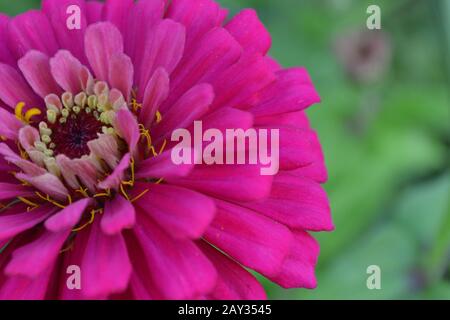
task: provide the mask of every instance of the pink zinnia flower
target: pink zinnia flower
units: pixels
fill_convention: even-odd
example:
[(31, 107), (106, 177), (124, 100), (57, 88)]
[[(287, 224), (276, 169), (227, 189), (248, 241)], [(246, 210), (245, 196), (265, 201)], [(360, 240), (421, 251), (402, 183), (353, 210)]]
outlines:
[[(314, 270), (320, 248), (309, 232), (333, 229), (327, 197), (320, 185), (327, 177), (320, 145), (303, 111), (320, 100), (306, 71), (301, 68), (283, 69), (267, 55), (272, 40), (253, 10), (245, 10), (229, 21), (225, 10), (211, 0), (111, 0), (104, 3), (79, 0), (43, 0), (42, 11), (30, 11), (13, 18), (0, 16), (0, 135), (3, 141), (0, 145), (0, 248), (0, 299), (93, 299), (116, 298), (145, 299), (265, 299), (263, 287), (245, 268), (252, 269), (286, 288), (316, 286)], [(200, 119), (207, 128), (280, 128), (280, 172), (274, 177), (260, 175), (260, 165), (174, 165), (171, 160), (171, 132), (179, 127), (192, 130), (194, 120)], [(81, 10), (81, 30), (70, 30), (66, 25), (67, 7), (76, 4)], [(81, 271), (81, 290), (72, 290), (66, 285), (68, 266), (79, 266)]]

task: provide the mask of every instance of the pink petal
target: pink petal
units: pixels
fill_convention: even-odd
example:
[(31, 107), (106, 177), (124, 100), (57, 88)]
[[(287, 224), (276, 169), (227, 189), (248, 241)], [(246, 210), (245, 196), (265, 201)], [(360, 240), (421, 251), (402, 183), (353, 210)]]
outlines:
[(194, 46), (197, 41), (205, 34), (213, 28), (220, 26), (225, 17), (219, 5), (215, 1), (209, 0), (199, 0), (195, 1), (185, 0), (172, 0), (167, 13), (167, 17), (179, 22), (183, 24), (186, 28), (188, 38), (187, 39), (187, 48)]
[[(49, 19), (56, 35), (56, 38), (61, 48), (69, 51), (79, 60), (83, 63), (85, 63), (86, 59), (84, 51), (84, 36), (87, 24), (87, 12), (85, 4), (86, 2), (82, 0), (42, 0), (42, 9)], [(67, 26), (68, 19), (70, 15), (67, 12), (67, 10), (72, 4), (80, 8), (80, 29), (69, 29)]]
[[(146, 288), (150, 295), (156, 299), (191, 299), (199, 295), (210, 292), (213, 288), (216, 282), (217, 274), (212, 264), (203, 254), (193, 242), (188, 240), (180, 241), (175, 240), (147, 219), (142, 219), (142, 221), (138, 221), (134, 229), (135, 235), (142, 250), (133, 252), (133, 265), (138, 265), (142, 272), (150, 272), (140, 277), (145, 281)], [(129, 249), (133, 250), (137, 246), (131, 245)], [(146, 267), (141, 265), (145, 262)]]
[(14, 66), (16, 65), (16, 61), (8, 45), (8, 27), (9, 19), (8, 15), (0, 14), (0, 43), (4, 44), (0, 47), (0, 62)]
[(305, 109), (313, 104), (320, 102), (320, 98), (314, 87), (310, 78), (306, 70), (302, 68), (293, 68), (277, 72), (278, 80), (265, 90), (261, 96), (261, 103), (251, 109), (252, 113), (259, 117), (280, 114), (295, 111), (300, 111)]
[(228, 22), (225, 27), (236, 39), (242, 46), (246, 50), (259, 52), (264, 55), (268, 52), (271, 46), (271, 38), (269, 33), (259, 19), (255, 10), (251, 9), (245, 9)]
[(108, 134), (100, 134), (98, 139), (93, 140), (87, 143), (88, 147), (92, 154), (106, 162), (110, 168), (114, 168), (118, 165), (121, 156), (119, 151), (119, 147), (117, 143), (116, 138)]
[(91, 227), (89, 239), (86, 247), (81, 266), (83, 273), (82, 282), (82, 294), (86, 297), (93, 297), (115, 293), (123, 292), (127, 288), (132, 269), (125, 242), (121, 234), (112, 235), (112, 236), (104, 234), (100, 229), (100, 220), (96, 219)]
[(20, 173), (15, 176), (19, 179), (27, 182), (35, 187), (45, 194), (57, 200), (62, 201), (67, 200), (67, 195), (68, 197), (69, 192), (59, 178), (50, 173), (46, 173), (42, 175), (36, 176), (32, 176)]
[(123, 52), (123, 40), (120, 31), (112, 23), (106, 22), (101, 22), (89, 26), (86, 31), (85, 40), (85, 47), (86, 55), (97, 79), (107, 81), (109, 76), (109, 63), (115, 54)]
[(29, 277), (21, 276), (7, 277), (5, 282), (1, 284), (0, 289), (0, 300), (41, 300), (45, 298), (51, 276), (52, 275), (53, 267), (43, 273), (41, 276), (31, 279)]
[(267, 299), (264, 289), (255, 277), (238, 264), (211, 246), (205, 243), (201, 243), (200, 247), (205, 254), (214, 265), (217, 270), (219, 275), (216, 286), (210, 296), (213, 300), (263, 300)]
[(60, 50), (54, 57), (50, 59), (51, 72), (54, 78), (61, 88), (75, 95), (83, 90), (82, 77), (82, 71), (83, 67), (79, 60), (72, 55), (69, 51), (65, 50)]
[(25, 276), (33, 278), (38, 276), (51, 266), (53, 265), (57, 257), (62, 246), (66, 240), (71, 230), (69, 229), (65, 231), (56, 233), (45, 231), (37, 239), (30, 243), (15, 250), (12, 254), (11, 260), (5, 268), (5, 273), (9, 276)]
[(329, 201), (325, 192), (319, 184), (311, 180), (303, 178), (295, 177), (285, 173), (280, 173), (275, 178), (269, 199), (259, 202), (243, 204), (246, 206), (288, 226), (295, 229), (302, 229), (316, 231), (330, 231), (334, 229), (331, 217)]
[(28, 52), (25, 56), (18, 61), (18, 65), (24, 76), (27, 81), (33, 89), (41, 98), (45, 98), (47, 95), (52, 94), (61, 95), (62, 91), (54, 79), (51, 73), (49, 60), (48, 56), (38, 51), (33, 50)]
[(64, 209), (55, 214), (51, 217), (45, 221), (45, 226), (47, 230), (57, 233), (66, 231), (70, 230), (75, 226), (76, 226), (85, 210), (92, 202), (92, 199), (87, 198), (78, 201), (68, 206)]
[(13, 140), (17, 140), (19, 131), (23, 126), (24, 124), (15, 117), (15, 115), (8, 111), (0, 107), (0, 123), (2, 124), (0, 127), (0, 136), (2, 136), (8, 139)]
[(255, 104), (259, 101), (261, 91), (276, 80), (276, 77), (268, 65), (266, 60), (262, 57), (260, 53), (247, 53), (242, 56), (240, 60), (219, 76), (211, 79), (211, 83), (214, 87), (217, 93), (217, 97), (212, 108), (225, 107), (225, 106), (243, 109), (247, 109)]
[(155, 115), (161, 105), (167, 98), (169, 94), (169, 75), (166, 70), (162, 68), (157, 68), (154, 73), (150, 80), (149, 80), (145, 89), (143, 101), (142, 105), (142, 109), (139, 116), (140, 123), (142, 123), (146, 128), (150, 128), (155, 120)]
[(271, 280), (284, 288), (303, 288), (314, 289), (317, 285), (315, 274), (315, 268), (319, 253), (319, 245), (315, 239), (306, 232), (302, 231), (296, 231), (294, 234), (294, 239), (292, 248), (280, 271), (276, 276), (270, 277)]
[(177, 238), (184, 238), (197, 239), (201, 237), (215, 216), (216, 208), (213, 200), (199, 193), (187, 189), (168, 185), (157, 184), (148, 186), (149, 190), (144, 196), (137, 201), (135, 205), (139, 208), (141, 213), (145, 213), (164, 229), (168, 233)]
[(132, 227), (135, 223), (135, 211), (134, 207), (131, 203), (121, 196), (117, 195), (113, 200), (106, 202), (103, 216), (101, 222), (101, 229), (105, 234), (109, 235), (113, 235), (118, 234), (124, 229), (128, 229)]
[(185, 30), (184, 26), (171, 20), (167, 19), (162, 21), (156, 26), (152, 36), (146, 39), (145, 51), (138, 72), (138, 87), (143, 89), (146, 88), (151, 77), (157, 68), (162, 67), (170, 74), (171, 74), (183, 56), (185, 40)]
[(103, 11), (103, 19), (106, 21), (112, 22), (123, 34), (126, 29), (127, 22), (129, 13), (134, 3), (134, 0), (106, 0)]
[(19, 184), (0, 182), (0, 199), (1, 201), (6, 200), (13, 198), (20, 197), (25, 197), (34, 196), (34, 192), (30, 188), (23, 186)]
[(133, 65), (130, 58), (126, 55), (122, 53), (114, 55), (111, 59), (109, 67), (109, 82), (112, 88), (118, 89), (123, 95), (127, 101), (130, 101), (131, 93), (133, 84), (133, 80), (134, 74)]
[[(162, 19), (165, 10), (166, 0), (140, 0), (133, 5), (130, 11), (127, 26), (127, 31), (125, 34), (125, 51), (132, 60), (135, 66), (139, 66), (142, 61), (142, 59), (145, 49), (146, 41), (141, 40), (149, 38), (154, 30), (154, 26)], [(136, 83), (138, 78), (136, 76)]]
[(3, 143), (0, 143), (0, 153), (4, 158), (5, 160), (16, 166), (22, 170), (27, 174), (32, 176), (36, 176), (41, 175), (46, 173), (46, 170), (31, 162), (23, 159), (13, 151), (11, 150), (9, 146)]
[(89, 1), (91, 2), (86, 2), (87, 18), (87, 23), (88, 25), (93, 24), (102, 20), (104, 5), (103, 3), (95, 1)]
[(162, 106), (161, 111), (164, 111), (174, 104), (183, 94), (197, 84), (202, 82), (205, 79), (213, 79), (227, 69), (238, 60), (241, 54), (242, 50), (240, 46), (226, 30), (221, 28), (217, 28), (212, 30), (203, 36), (191, 53), (185, 54), (178, 66), (171, 76), (171, 93), (169, 97)]
[(57, 51), (59, 46), (52, 27), (47, 17), (42, 12), (35, 10), (30, 10), (11, 19), (8, 26), (9, 38), (9, 42), (11, 50), (15, 55), (18, 60), (20, 58), (30, 50), (35, 49), (51, 56)]
[(273, 176), (262, 176), (260, 172), (260, 166), (256, 165), (214, 165), (210, 166), (198, 166), (185, 178), (166, 178), (168, 182), (175, 184), (223, 199), (228, 199), (238, 201), (249, 201), (263, 199), (269, 196), (272, 184)]
[(289, 252), (293, 238), (289, 229), (282, 225), (253, 211), (222, 201), (216, 201), (218, 212), (215, 219), (206, 233), (205, 239), (213, 245), (217, 247), (245, 266), (265, 275), (274, 275), (278, 273), (283, 263)]
[(10, 239), (20, 233), (27, 230), (44, 221), (48, 217), (55, 212), (55, 208), (48, 206), (42, 206), (29, 212), (22, 206), (14, 209), (10, 209), (5, 212), (11, 214), (2, 214), (0, 217), (0, 240)]
[(125, 155), (124, 155), (122, 159), (111, 174), (104, 180), (98, 184), (98, 187), (102, 189), (118, 189), (125, 176), (125, 172), (130, 166), (130, 161), (131, 157), (129, 153)]
[(40, 100), (35, 94), (18, 71), (14, 68), (8, 65), (4, 64), (0, 64), (0, 77), (3, 81), (0, 81), (0, 99), (10, 107), (14, 109), (19, 102), (24, 102), (27, 107), (36, 107), (36, 106)]
[(134, 154), (135, 151), (140, 138), (140, 134), (139, 127), (137, 120), (133, 113), (127, 109), (120, 109), (116, 114), (113, 124), (114, 127), (122, 138), (127, 142), (130, 153)]
[(163, 119), (155, 128), (153, 132), (156, 137), (166, 138), (170, 136), (175, 129), (186, 128), (193, 123), (193, 121), (200, 119), (208, 110), (214, 98), (214, 92), (212, 86), (208, 84), (201, 84), (194, 87), (181, 97), (176, 104), (173, 105), (167, 112), (163, 114)]
[(171, 157), (173, 151), (169, 150), (155, 157), (149, 158), (139, 163), (139, 168), (136, 174), (136, 178), (141, 179), (155, 178), (184, 177), (188, 176), (194, 167), (194, 161), (190, 164), (182, 164), (178, 165), (174, 164)]

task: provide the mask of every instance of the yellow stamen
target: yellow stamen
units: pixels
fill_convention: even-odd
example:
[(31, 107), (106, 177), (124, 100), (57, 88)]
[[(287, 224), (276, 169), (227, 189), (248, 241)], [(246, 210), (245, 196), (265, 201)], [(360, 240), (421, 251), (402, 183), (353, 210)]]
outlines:
[(120, 190), (125, 198), (129, 201), (130, 201), (130, 199), (125, 189), (123, 184), (120, 184)]
[(16, 105), (15, 110), (15, 115), (18, 120), (23, 121), (23, 108), (25, 107), (25, 103), (24, 102), (20, 102)]
[(162, 116), (160, 112), (158, 110), (156, 113), (156, 122), (159, 123), (162, 121)]
[(71, 230), (74, 232), (78, 232), (82, 230), (88, 226), (88, 225), (92, 224), (95, 218), (96, 213), (101, 212), (99, 213), (103, 212), (103, 209), (94, 210), (94, 209), (90, 212), (91, 216), (91, 217), (89, 221), (83, 225), (77, 228)]
[(149, 192), (149, 189), (147, 189), (141, 193), (137, 196), (131, 200), (129, 201), (132, 203), (133, 203), (141, 198), (147, 193)]
[(35, 116), (41, 115), (41, 110), (40, 110), (37, 108), (33, 108), (29, 110), (25, 113), (24, 119), (26, 123), (31, 123), (31, 118), (33, 118)]
[(90, 197), (89, 196), (88, 192), (87, 194), (88, 189), (86, 188), (81, 187), (78, 189), (74, 191), (79, 193), (86, 198)]
[[(63, 205), (52, 199), (51, 198), (49, 195), (44, 196), (40, 193), (39, 192), (35, 192), (36, 195), (43, 200), (48, 202), (62, 209), (65, 209), (66, 207), (67, 206)], [(71, 198), (69, 198), (69, 201), (71, 201)]]
[(103, 197), (107, 197), (107, 198), (111, 196), (111, 191), (112, 190), (108, 189), (107, 188), (106, 193), (98, 193), (93, 196), (95, 198)]

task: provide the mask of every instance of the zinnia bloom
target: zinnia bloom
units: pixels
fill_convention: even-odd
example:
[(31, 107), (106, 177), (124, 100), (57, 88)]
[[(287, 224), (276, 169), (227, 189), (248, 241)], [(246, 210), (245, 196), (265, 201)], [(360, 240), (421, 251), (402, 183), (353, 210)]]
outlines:
[[(0, 248), (0, 299), (262, 299), (266, 296), (261, 285), (247, 269), (252, 269), (285, 288), (316, 287), (314, 270), (320, 248), (308, 232), (333, 230), (327, 197), (320, 184), (328, 179), (317, 134), (310, 127), (303, 110), (320, 100), (306, 71), (302, 68), (283, 69), (267, 55), (272, 40), (253, 10), (245, 10), (228, 21), (227, 12), (212, 0), (112, 0), (104, 2), (73, 0), (43, 0), (42, 11), (32, 10), (13, 18), (0, 16), (0, 135), (2, 139), (0, 146)], [(222, 130), (229, 128), (280, 128), (280, 172), (274, 177), (260, 175), (260, 165), (174, 165), (171, 160), (171, 133), (178, 128), (192, 129), (195, 120), (201, 120), (204, 127)], [(66, 24), (69, 5), (77, 5), (81, 11), (81, 28), (72, 30)], [(68, 266), (80, 266), (81, 290), (70, 288), (67, 284)]]

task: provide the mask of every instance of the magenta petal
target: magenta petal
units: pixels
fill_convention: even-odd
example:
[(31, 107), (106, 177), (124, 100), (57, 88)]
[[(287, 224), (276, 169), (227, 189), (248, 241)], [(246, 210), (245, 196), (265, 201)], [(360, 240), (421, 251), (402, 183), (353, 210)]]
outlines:
[(88, 25), (98, 22), (102, 20), (103, 14), (104, 4), (100, 2), (94, 1), (88, 1), (90, 2), (86, 2), (87, 17), (87, 21)]
[(225, 27), (237, 40), (242, 46), (246, 50), (259, 52), (265, 55), (269, 50), (271, 46), (271, 38), (269, 33), (259, 19), (255, 10), (251, 9), (246, 9), (242, 11), (228, 22)]
[[(39, 11), (35, 10), (30, 10), (11, 19), (8, 27), (9, 35), (9, 43), (13, 52), (15, 53), (17, 60), (30, 50), (35, 49), (51, 56), (57, 51), (59, 47), (52, 27), (46, 15)], [(65, 23), (63, 28), (60, 29), (65, 29)]]
[[(133, 5), (129, 13), (129, 16), (127, 24), (127, 30), (125, 33), (125, 51), (132, 60), (135, 66), (139, 66), (142, 61), (142, 59), (145, 49), (146, 42), (142, 40), (150, 37), (154, 27), (162, 18), (165, 10), (166, 0), (140, 0)], [(136, 82), (138, 81), (138, 77), (136, 77)]]
[(132, 269), (125, 242), (121, 234), (112, 235), (112, 236), (104, 234), (100, 228), (100, 220), (97, 218), (91, 228), (89, 239), (86, 247), (81, 266), (83, 272), (83, 276), (81, 281), (83, 290), (82, 293), (87, 298), (100, 296), (106, 294), (118, 293), (122, 292), (127, 288)]
[(148, 269), (148, 275), (144, 278), (147, 284), (146, 289), (156, 299), (192, 299), (202, 294), (208, 293), (213, 289), (216, 282), (217, 276), (216, 270), (211, 263), (203, 254), (197, 246), (191, 240), (175, 240), (157, 226), (147, 219), (139, 220), (134, 229), (135, 235), (142, 250), (139, 255), (134, 257), (133, 264), (141, 264), (144, 257)]
[(38, 51), (33, 50), (28, 52), (25, 56), (18, 61), (18, 65), (23, 74), (27, 81), (33, 89), (41, 98), (45, 98), (47, 95), (52, 94), (60, 95), (62, 92), (58, 85), (51, 74), (49, 58), (48, 56)]
[(0, 300), (41, 300), (45, 298), (51, 276), (52, 274), (53, 268), (50, 268), (37, 278), (31, 279), (25, 276), (17, 276), (9, 277), (1, 284), (0, 289)]
[[(83, 63), (85, 63), (86, 59), (84, 51), (84, 36), (87, 24), (87, 14), (84, 0), (42, 0), (42, 9), (49, 19), (55, 33), (57, 41), (60, 45), (60, 48), (69, 50), (75, 57)], [(67, 26), (68, 19), (70, 15), (67, 12), (67, 10), (72, 4), (80, 8), (80, 29), (69, 29)]]
[(85, 36), (85, 49), (88, 60), (95, 74), (97, 79), (107, 81), (109, 77), (109, 63), (114, 55), (123, 52), (123, 39), (119, 30), (112, 23), (106, 22), (100, 22), (93, 25), (91, 25), (87, 28)]
[(247, 203), (244, 205), (288, 226), (297, 229), (303, 229), (315, 231), (330, 231), (334, 229), (333, 223), (331, 218), (329, 201), (325, 192), (322, 187), (318, 183), (308, 179), (292, 176), (287, 173), (280, 173), (275, 177), (270, 198), (261, 202)]
[(0, 14), (0, 43), (3, 43), (0, 47), (0, 62), (8, 64), (14, 67), (16, 63), (15, 59), (8, 46), (8, 29), (9, 19), (8, 15)]
[(285, 288), (304, 288), (313, 289), (316, 287), (317, 283), (315, 275), (315, 268), (319, 253), (319, 245), (315, 239), (306, 232), (302, 231), (296, 231), (294, 234), (294, 239), (290, 254), (289, 254), (282, 267), (280, 272), (275, 276), (269, 278), (274, 282)]
[(0, 99), (10, 107), (14, 109), (19, 102), (24, 102), (27, 107), (35, 107), (40, 100), (33, 91), (28, 85), (20, 73), (14, 68), (8, 65), (4, 64), (0, 64), (0, 78), (2, 79), (0, 82)]
[(129, 13), (134, 3), (134, 0), (106, 0), (104, 5), (103, 12), (103, 19), (112, 23), (124, 34), (126, 27)]
[(220, 26), (225, 17), (218, 3), (212, 0), (198, 0), (194, 1), (188, 0), (172, 0), (167, 13), (167, 17), (181, 23), (186, 27), (187, 33), (187, 49), (194, 45), (198, 39), (212, 29), (216, 27)]
[(188, 189), (167, 185), (149, 185), (149, 191), (140, 199), (135, 203), (141, 212), (146, 214), (175, 238), (186, 238), (197, 239), (201, 237), (213, 219), (215, 215), (216, 208), (213, 200), (208, 197)]
[(222, 28), (216, 28), (204, 35), (192, 51), (191, 53), (185, 54), (181, 62), (171, 76), (171, 94), (160, 110), (164, 111), (171, 106), (187, 91), (197, 84), (209, 79), (213, 79), (227, 69), (238, 60), (242, 52), (242, 48), (226, 30)]
[(109, 235), (113, 235), (118, 234), (124, 229), (128, 229), (132, 227), (135, 223), (135, 210), (133, 205), (127, 200), (118, 194), (113, 200), (106, 202), (103, 216), (101, 222), (101, 229), (105, 234)]
[(134, 72), (133, 65), (130, 58), (126, 55), (122, 53), (114, 55), (111, 59), (109, 67), (109, 82), (112, 88), (118, 89), (120, 91), (127, 101), (130, 101), (131, 94), (133, 83)]
[(68, 206), (64, 209), (60, 211), (56, 214), (46, 220), (45, 225), (46, 229), (53, 232), (63, 232), (72, 229), (79, 221), (86, 208), (92, 203), (92, 199), (87, 198), (78, 201)]
[(155, 157), (150, 158), (143, 161), (139, 164), (139, 168), (136, 174), (136, 178), (140, 179), (151, 178), (165, 178), (184, 177), (188, 176), (194, 167), (194, 164), (185, 164), (175, 165), (172, 160), (171, 156), (173, 151), (169, 150)]
[(199, 84), (190, 90), (179, 99), (177, 103), (172, 106), (167, 112), (163, 114), (163, 120), (155, 127), (154, 132), (155, 136), (163, 138), (169, 137), (175, 129), (186, 128), (196, 120), (199, 120), (208, 110), (214, 98), (214, 92), (212, 86), (208, 84)]
[(215, 219), (206, 233), (205, 239), (209, 242), (223, 251), (245, 266), (255, 270), (265, 275), (276, 275), (279, 271), (283, 263), (289, 252), (293, 238), (289, 228), (253, 211), (222, 201), (216, 201), (218, 212)]
[(138, 88), (147, 88), (148, 83), (156, 69), (162, 67), (169, 73), (170, 75), (180, 61), (183, 55), (185, 42), (185, 26), (168, 19), (163, 20), (156, 26), (152, 36), (147, 39), (144, 54), (141, 62), (139, 65), (137, 78), (138, 80)]
[(16, 184), (0, 182), (0, 201), (7, 200), (12, 198), (21, 197), (28, 197), (33, 195), (34, 197), (34, 192), (28, 187), (23, 186), (20, 184)]
[(130, 164), (131, 157), (129, 153), (125, 155), (124, 155), (122, 159), (111, 174), (104, 180), (99, 183), (98, 187), (102, 189), (118, 189), (120, 185), (123, 180), (125, 173), (125, 171), (129, 168)]
[(139, 115), (139, 119), (142, 124), (147, 128), (151, 126), (155, 120), (155, 116), (158, 109), (161, 105), (167, 98), (169, 94), (170, 87), (169, 86), (169, 75), (166, 70), (162, 68), (158, 68), (148, 82), (144, 92), (144, 96), (142, 105), (142, 109)]
[(205, 254), (214, 265), (217, 270), (219, 275), (217, 281), (216, 287), (209, 296), (213, 299), (218, 300), (264, 300), (267, 298), (263, 287), (254, 276), (247, 271), (241, 266), (211, 246), (205, 243), (201, 243), (200, 247)]
[(198, 166), (185, 178), (170, 178), (166, 179), (168, 182), (189, 188), (223, 199), (228, 199), (236, 201), (249, 201), (261, 199), (265, 199), (270, 193), (273, 177), (271, 176), (261, 176), (260, 171), (261, 167), (256, 165), (214, 165), (210, 166)]
[(62, 246), (70, 233), (70, 229), (65, 231), (56, 233), (48, 231), (45, 231), (39, 238), (28, 244), (15, 250), (12, 254), (12, 258), (5, 269), (5, 273), (9, 276), (16, 276), (21, 275), (33, 278), (38, 276), (54, 263)]
[(258, 117), (281, 114), (283, 113), (303, 110), (316, 103), (320, 102), (320, 98), (306, 70), (302, 68), (293, 68), (277, 72), (278, 80), (263, 92), (261, 96), (261, 102), (256, 106), (251, 109), (252, 113)]
[(1, 122), (0, 131), (0, 136), (2, 136), (8, 139), (13, 140), (17, 140), (18, 138), (19, 130), (25, 125), (15, 117), (15, 115), (8, 111), (0, 107), (0, 124)]
[[(0, 240), (9, 239), (20, 233), (29, 229), (42, 222), (53, 213), (54, 213), (55, 209), (51, 207), (47, 206), (43, 206), (37, 209), (27, 212), (25, 208), (22, 207), (12, 214), (2, 214), (0, 217)], [(21, 208), (24, 212), (19, 212)], [(7, 213), (11, 211), (8, 209)]]

